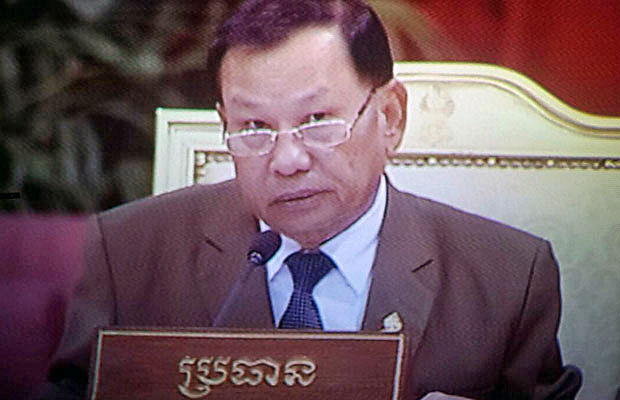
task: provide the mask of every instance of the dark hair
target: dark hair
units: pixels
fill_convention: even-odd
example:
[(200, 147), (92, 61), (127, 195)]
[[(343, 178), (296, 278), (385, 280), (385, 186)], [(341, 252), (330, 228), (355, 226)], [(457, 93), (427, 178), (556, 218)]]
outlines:
[(366, 4), (359, 0), (248, 0), (243, 3), (218, 29), (207, 60), (207, 75), (217, 99), (221, 101), (221, 89), (219, 85), (219, 74), (222, 61), (226, 53), (230, 48), (241, 45), (253, 46), (259, 48), (266, 48), (277, 45), (289, 37), (292, 32), (305, 27), (316, 25), (339, 25), (357, 73), (375, 87), (385, 84), (393, 77), (393, 61), (386, 32), (376, 13)]

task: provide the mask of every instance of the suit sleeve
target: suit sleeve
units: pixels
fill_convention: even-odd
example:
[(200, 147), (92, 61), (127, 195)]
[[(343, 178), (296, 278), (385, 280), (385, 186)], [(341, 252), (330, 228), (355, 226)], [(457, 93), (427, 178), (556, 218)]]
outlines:
[(499, 398), (531, 398), (539, 400), (548, 399), (573, 399), (581, 385), (581, 373), (576, 367), (563, 366), (557, 336), (560, 318), (560, 291), (558, 267), (548, 242), (544, 241), (539, 245), (530, 269), (528, 283), (517, 328), (511, 340), (504, 366), (502, 377), (504, 383)]
[(114, 295), (110, 269), (106, 254), (104, 238), (102, 234), (98, 216), (93, 216), (89, 221), (86, 240), (83, 273), (74, 290), (66, 317), (64, 332), (58, 349), (53, 359), (48, 378), (48, 382), (40, 389), (39, 399), (84, 399), (87, 388), (90, 357), (92, 348), (96, 335), (97, 328), (108, 326), (114, 323), (115, 307)]

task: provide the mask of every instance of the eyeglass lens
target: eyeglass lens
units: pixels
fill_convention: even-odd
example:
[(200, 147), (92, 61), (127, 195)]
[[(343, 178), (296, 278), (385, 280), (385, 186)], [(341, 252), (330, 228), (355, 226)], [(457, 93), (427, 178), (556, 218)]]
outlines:
[[(227, 139), (227, 144), (232, 154), (242, 156), (247, 156), (265, 154), (271, 150), (275, 142), (275, 137), (278, 133), (274, 131), (262, 130), (251, 133), (247, 132), (239, 134), (231, 134)], [(332, 121), (328, 124), (321, 124), (304, 126), (299, 128), (299, 135), (305, 145), (316, 147), (330, 147), (335, 146), (345, 141), (347, 137), (347, 130), (344, 121)]]

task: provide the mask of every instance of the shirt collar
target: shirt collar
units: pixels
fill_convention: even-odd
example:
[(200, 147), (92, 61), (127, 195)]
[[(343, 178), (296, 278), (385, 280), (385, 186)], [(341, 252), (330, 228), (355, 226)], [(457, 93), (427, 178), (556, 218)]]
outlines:
[[(346, 229), (320, 246), (320, 250), (330, 256), (349, 285), (359, 294), (365, 290), (372, 263), (361, 263), (365, 267), (360, 267), (360, 263), (355, 262), (361, 254), (367, 253), (368, 247), (376, 245), (386, 206), (387, 188), (385, 175), (381, 175), (379, 186), (372, 204), (365, 213)], [(301, 247), (297, 242), (281, 234), (282, 242), (281, 247), (267, 264), (267, 276), (270, 281), (282, 267), (284, 260), (292, 253), (298, 251)], [(259, 220), (261, 232), (271, 229), (264, 221)]]

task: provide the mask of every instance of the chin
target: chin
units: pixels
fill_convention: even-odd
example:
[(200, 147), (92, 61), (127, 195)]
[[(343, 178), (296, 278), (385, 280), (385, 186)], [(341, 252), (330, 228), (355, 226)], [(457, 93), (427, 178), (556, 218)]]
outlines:
[[(337, 234), (347, 227), (338, 216), (321, 216), (304, 214), (306, 215), (300, 215), (295, 218), (291, 218), (281, 221), (276, 221), (281, 223), (270, 225), (281, 233), (297, 241), (304, 247), (316, 247)], [(303, 246), (308, 243), (307, 241), (311, 242), (311, 246)]]

